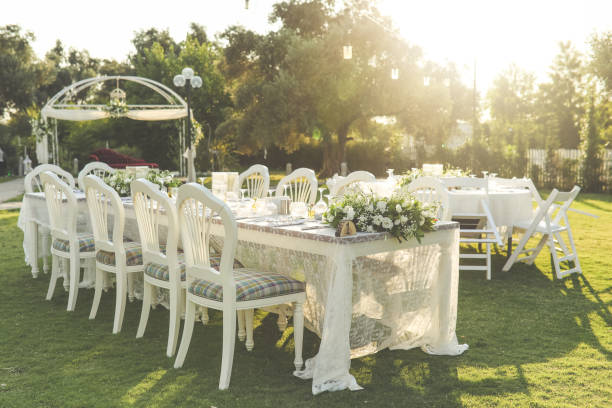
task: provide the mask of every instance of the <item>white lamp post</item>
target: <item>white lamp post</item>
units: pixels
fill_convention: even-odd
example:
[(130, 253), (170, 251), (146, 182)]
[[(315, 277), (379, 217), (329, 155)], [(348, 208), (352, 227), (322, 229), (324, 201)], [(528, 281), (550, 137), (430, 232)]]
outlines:
[(191, 134), (192, 130), (191, 118), (190, 99), (191, 88), (200, 88), (202, 85), (202, 79), (198, 76), (194, 76), (194, 72), (192, 68), (187, 67), (182, 70), (182, 73), (174, 77), (173, 82), (176, 87), (186, 87), (186, 95), (188, 115), (187, 137), (188, 155), (188, 173), (187, 182), (196, 182), (192, 140)]

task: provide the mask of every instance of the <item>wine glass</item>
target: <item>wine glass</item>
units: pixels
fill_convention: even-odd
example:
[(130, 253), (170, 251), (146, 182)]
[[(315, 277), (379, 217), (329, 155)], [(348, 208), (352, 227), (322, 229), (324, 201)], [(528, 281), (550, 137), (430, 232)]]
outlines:
[(318, 188), (319, 194), (319, 201), (322, 201), (323, 197), (323, 193), (325, 189), (325, 187), (320, 187)]
[(284, 185), (283, 186), (283, 190), (284, 190), (283, 194), (284, 196), (288, 196), (287, 191), (289, 187), (289, 186), (290, 185), (286, 184)]
[(488, 171), (482, 171), (483, 177), (483, 178), (487, 178)]
[(388, 179), (393, 179), (394, 175), (393, 172), (394, 174), (394, 169), (388, 169), (387, 171), (388, 175)]
[(276, 190), (271, 188), (269, 189), (268, 190), (268, 197), (271, 197), (269, 198), (273, 197), (274, 194)]
[(244, 188), (242, 188), (240, 189), (241, 193), (241, 199), (244, 200), (248, 197), (247, 196), (248, 189)]

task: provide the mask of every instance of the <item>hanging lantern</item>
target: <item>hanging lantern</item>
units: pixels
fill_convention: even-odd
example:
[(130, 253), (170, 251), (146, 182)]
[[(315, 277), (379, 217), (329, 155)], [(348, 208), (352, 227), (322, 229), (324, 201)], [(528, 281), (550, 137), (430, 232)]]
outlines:
[(110, 101), (114, 103), (121, 104), (125, 104), (126, 94), (123, 90), (119, 88), (115, 88), (110, 94)]
[(399, 77), (399, 69), (397, 68), (392, 68), (391, 71), (391, 79), (393, 80), (397, 80)]
[(352, 59), (352, 46), (350, 45), (344, 45), (343, 48), (343, 55), (344, 59)]

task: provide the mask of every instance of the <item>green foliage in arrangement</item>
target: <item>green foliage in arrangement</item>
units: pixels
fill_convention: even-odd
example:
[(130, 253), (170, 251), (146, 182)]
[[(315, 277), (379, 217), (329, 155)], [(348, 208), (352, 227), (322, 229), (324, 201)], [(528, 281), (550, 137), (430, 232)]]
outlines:
[[(18, 212), (0, 212), (0, 277), (0, 311), (0, 406), (14, 408), (55, 407), (71, 408), (146, 407), (210, 407), (261, 408), (281, 405), (291, 407), (493, 407), (608, 407), (612, 397), (608, 375), (612, 368), (612, 299), (609, 257), (601, 256), (612, 252), (612, 201), (609, 195), (580, 193), (575, 208), (600, 215), (598, 220), (573, 213), (569, 214), (584, 274), (554, 281), (548, 253), (544, 250), (533, 265), (517, 265), (508, 273), (500, 272), (506, 257), (501, 248), (493, 250), (493, 280), (486, 281), (481, 271), (460, 272), (457, 332), (460, 343), (469, 343), (469, 351), (458, 357), (426, 355), (420, 349), (385, 351), (351, 361), (351, 372), (365, 391), (326, 393), (312, 397), (311, 383), (294, 377), (292, 323), (283, 334), (277, 330), (276, 316), (257, 309), (254, 320), (255, 349), (248, 353), (241, 342), (237, 341), (230, 390), (218, 391), (222, 337), (222, 314), (211, 310), (209, 325), (196, 324), (184, 368), (173, 369), (174, 359), (165, 357), (169, 314), (163, 306), (152, 310), (144, 338), (135, 338), (141, 310), (141, 302), (127, 303), (122, 333), (111, 334), (115, 299), (113, 288), (103, 295), (96, 320), (88, 319), (94, 291), (81, 289), (75, 312), (66, 312), (67, 297), (60, 280), (52, 300), (45, 301), (49, 274), (34, 280), (23, 261), (22, 232), (16, 227)], [(312, 357), (318, 351), (319, 339), (306, 329), (304, 339), (304, 357)]]
[(434, 225), (437, 220), (438, 206), (423, 204), (408, 193), (396, 193), (389, 197), (379, 197), (361, 192), (344, 194), (340, 201), (332, 203), (329, 208), (323, 215), (323, 220), (335, 228), (343, 221), (352, 221), (359, 232), (387, 232), (400, 241), (415, 238), (420, 241), (425, 232), (432, 231)]

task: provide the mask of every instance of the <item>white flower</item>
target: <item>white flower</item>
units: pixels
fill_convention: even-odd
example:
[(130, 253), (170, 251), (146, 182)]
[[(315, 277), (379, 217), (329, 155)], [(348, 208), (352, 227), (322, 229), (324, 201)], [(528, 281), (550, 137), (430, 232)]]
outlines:
[(382, 212), (383, 212), (387, 209), (386, 208), (387, 205), (385, 201), (378, 201), (377, 204), (377, 209)]
[(400, 218), (400, 222), (401, 224), (405, 224), (408, 220), (408, 219), (409, 218), (404, 215), (403, 214)]
[(368, 225), (366, 229), (367, 232), (374, 232), (374, 229), (372, 225)]
[(425, 220), (425, 218), (421, 215), (419, 218), (419, 223), (418, 221), (419, 226), (422, 226), (424, 224)]
[(355, 212), (352, 206), (347, 206), (342, 210), (344, 211), (346, 215), (345, 219), (350, 221), (354, 219), (355, 213)]
[(387, 229), (391, 229), (393, 227), (393, 223), (391, 219), (387, 217), (384, 217), (382, 221), (382, 224), (383, 228)]
[(358, 217), (358, 221), (361, 223), (365, 223), (367, 221), (367, 217), (365, 215), (361, 215)]
[(331, 213), (327, 215), (327, 220), (329, 223), (333, 222), (334, 218), (334, 217)]
[(366, 208), (366, 210), (369, 212), (373, 212), (374, 210), (374, 208), (371, 202)]
[(395, 208), (396, 212), (400, 213), (402, 210), (402, 208), (400, 204), (397, 204)]
[(380, 225), (383, 221), (383, 217), (379, 214), (378, 214), (373, 217), (372, 222), (375, 225)]
[(400, 219), (395, 219), (394, 221), (394, 225), (396, 225), (396, 226), (400, 224)]

